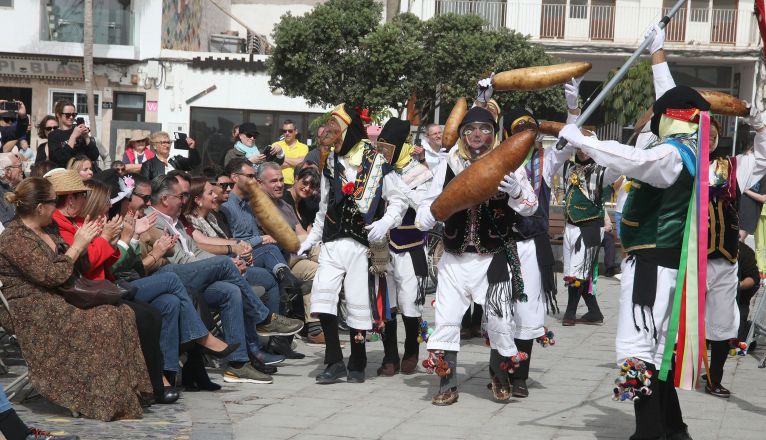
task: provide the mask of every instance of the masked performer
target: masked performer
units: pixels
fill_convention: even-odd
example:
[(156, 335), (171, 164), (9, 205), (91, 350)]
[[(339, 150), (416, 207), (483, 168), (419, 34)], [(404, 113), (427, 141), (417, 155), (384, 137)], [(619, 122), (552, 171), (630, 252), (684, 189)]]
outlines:
[[(518, 353), (513, 340), (513, 303), (521, 298), (523, 286), (516, 247), (511, 234), (511, 228), (517, 212), (530, 216), (537, 209), (537, 201), (523, 169), (504, 178), (503, 191), (475, 207), (455, 213), (445, 221), (444, 240), (445, 253), (439, 263), (439, 281), (436, 294), (435, 329), (428, 339), (428, 349), (435, 355), (437, 372), (441, 377), (439, 390), (432, 400), (433, 405), (450, 405), (458, 400), (456, 369), (457, 353), (460, 347), (460, 325), (463, 314), (472, 301), (485, 306), (485, 328), (492, 351), (490, 369), (493, 379), (493, 396), (500, 401), (511, 397), (507, 374), (499, 374)], [(441, 163), (435, 172), (431, 188), (418, 209), (416, 224), (421, 231), (430, 230), (436, 222), (430, 208), (433, 201), (451, 180), (474, 162), (496, 146), (497, 125), (492, 114), (484, 108), (474, 107), (467, 112), (459, 126), (458, 148), (451, 149), (447, 160)]]
[[(382, 365), (378, 370), (378, 375), (391, 376), (400, 371), (404, 374), (413, 374), (417, 369), (422, 308), (425, 301), (425, 284), (428, 274), (427, 262), (424, 247), (426, 235), (414, 226), (416, 210), (430, 186), (433, 175), (429, 169), (413, 158), (412, 153), (413, 148), (409, 143), (405, 143), (410, 133), (410, 123), (393, 117), (384, 126), (376, 142), (376, 148), (387, 160), (394, 172), (400, 175), (406, 189), (407, 201), (409, 205), (401, 225), (391, 230), (389, 243), (391, 258), (386, 277), (390, 304), (392, 308), (391, 320), (386, 323), (383, 335), (384, 355)], [(402, 314), (405, 332), (404, 355), (400, 363), (398, 351), (396, 310)]]
[[(376, 275), (371, 274), (368, 253), (371, 243), (384, 240), (389, 230), (399, 225), (408, 206), (398, 174), (386, 172), (388, 167), (383, 156), (377, 153), (365, 135), (365, 128), (358, 114), (349, 112), (342, 103), (333, 110), (325, 135), (334, 138), (334, 150), (324, 162), (320, 207), (311, 231), (299, 250), (300, 256), (321, 240), (323, 244), (320, 251), (319, 264), (312, 288), (311, 314), (319, 317), (326, 340), (325, 359), (326, 369), (315, 378), (319, 384), (333, 383), (346, 376), (348, 382), (364, 383), (366, 362), (365, 333), (373, 328), (373, 318), (377, 325), (383, 324), (385, 309), (377, 304), (385, 290), (380, 288), (381, 282)], [(348, 310), (347, 321), (351, 338), (351, 353), (347, 368), (344, 364), (338, 333), (337, 308), (341, 287), (344, 291)]]

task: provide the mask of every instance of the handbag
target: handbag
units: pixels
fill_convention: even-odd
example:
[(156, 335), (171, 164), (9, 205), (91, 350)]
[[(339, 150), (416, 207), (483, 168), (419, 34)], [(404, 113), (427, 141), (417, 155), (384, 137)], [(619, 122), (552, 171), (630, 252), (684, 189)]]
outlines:
[(86, 309), (102, 305), (116, 305), (122, 299), (123, 291), (115, 284), (107, 280), (91, 280), (79, 275), (74, 275), (64, 284), (57, 289), (63, 298), (69, 303), (81, 309)]

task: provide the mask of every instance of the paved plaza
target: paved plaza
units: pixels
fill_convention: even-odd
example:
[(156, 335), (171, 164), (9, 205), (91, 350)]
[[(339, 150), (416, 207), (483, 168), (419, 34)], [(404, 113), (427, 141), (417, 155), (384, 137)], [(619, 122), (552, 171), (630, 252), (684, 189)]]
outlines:
[[(298, 350), (308, 354), (304, 360), (284, 362), (272, 385), (225, 385), (222, 391), (214, 393), (185, 393), (178, 404), (152, 406), (142, 419), (107, 423), (78, 418), (38, 397), (14, 406), (26, 422), (42, 428), (79, 434), (84, 439), (192, 439), (196, 440), (239, 439), (416, 439), (420, 438), (453, 439), (513, 438), (526, 439), (625, 439), (632, 433), (633, 414), (631, 403), (612, 401), (611, 392), (617, 372), (614, 362), (614, 336), (617, 312), (618, 279), (602, 278), (597, 285), (606, 325), (562, 328), (559, 320), (549, 317), (547, 326), (555, 332), (556, 346), (544, 349), (535, 344), (530, 375), (530, 397), (501, 404), (490, 400), (487, 365), (488, 350), (478, 338), (464, 343), (458, 358), (459, 365), (460, 397), (458, 403), (449, 407), (435, 407), (429, 402), (437, 387), (438, 377), (424, 373), (388, 378), (374, 377), (383, 355), (381, 342), (368, 343), (369, 360), (366, 384), (314, 385), (314, 377), (322, 367), (322, 350), (299, 342)], [(713, 439), (764, 439), (766, 430), (766, 370), (757, 368), (757, 360), (750, 356), (729, 358), (722, 383), (732, 390), (732, 397), (725, 401), (698, 391), (681, 391), (679, 395), (691, 436), (696, 440)], [(7, 385), (24, 367), (12, 365), (10, 374), (0, 378)], [(427, 305), (426, 320), (433, 318), (433, 307)], [(211, 374), (216, 382), (223, 383), (218, 371)], [(567, 296), (559, 294), (563, 311)], [(765, 354), (760, 348), (755, 354), (760, 358)], [(426, 350), (421, 346), (421, 359)]]

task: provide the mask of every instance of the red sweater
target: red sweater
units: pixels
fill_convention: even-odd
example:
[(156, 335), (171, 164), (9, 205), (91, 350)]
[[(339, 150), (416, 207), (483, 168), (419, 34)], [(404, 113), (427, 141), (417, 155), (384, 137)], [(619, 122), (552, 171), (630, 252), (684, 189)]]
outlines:
[[(86, 251), (90, 266), (87, 272), (82, 274), (85, 278), (93, 280), (103, 280), (107, 278), (108, 269), (119, 259), (120, 255), (119, 249), (113, 248), (103, 237), (99, 236), (92, 240), (89, 244)], [(59, 232), (64, 241), (71, 246), (74, 241), (74, 236), (77, 230), (83, 224), (84, 219), (80, 217), (75, 218), (76, 226), (57, 209), (53, 214), (53, 220), (59, 225)], [(114, 279), (110, 274), (108, 279)]]

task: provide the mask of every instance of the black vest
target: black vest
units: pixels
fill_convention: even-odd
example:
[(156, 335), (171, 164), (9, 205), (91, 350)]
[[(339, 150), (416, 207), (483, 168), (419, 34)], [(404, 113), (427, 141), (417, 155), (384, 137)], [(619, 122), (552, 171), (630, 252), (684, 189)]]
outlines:
[[(466, 210), (459, 211), (445, 220), (444, 237), (443, 241), (446, 250), (453, 254), (461, 254), (465, 252), (475, 252), (481, 254), (493, 254), (504, 252), (504, 242), (510, 239), (512, 232), (511, 228), (517, 217), (516, 212), (508, 206), (508, 195), (504, 193), (499, 193), (481, 204)], [(475, 228), (476, 234), (474, 241), (475, 249), (468, 248), (469, 234), (471, 227)], [(444, 185), (444, 187), (456, 176), (448, 165)]]
[[(351, 238), (363, 245), (369, 247), (365, 220), (352, 197), (344, 197), (340, 200), (336, 200), (336, 193), (335, 189), (336, 181), (325, 167), (324, 176), (328, 179), (329, 187), (328, 202), (323, 231), (322, 241), (326, 243), (343, 238)], [(377, 208), (373, 216), (373, 221), (380, 219), (383, 215), (385, 211), (385, 205), (382, 201), (377, 204)]]
[(739, 219), (736, 205), (736, 201), (715, 200), (710, 202), (708, 206), (709, 212), (708, 217), (709, 221), (708, 244), (708, 259), (724, 258), (732, 263), (737, 262), (739, 239)]

